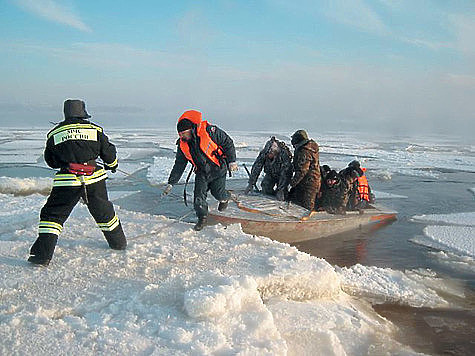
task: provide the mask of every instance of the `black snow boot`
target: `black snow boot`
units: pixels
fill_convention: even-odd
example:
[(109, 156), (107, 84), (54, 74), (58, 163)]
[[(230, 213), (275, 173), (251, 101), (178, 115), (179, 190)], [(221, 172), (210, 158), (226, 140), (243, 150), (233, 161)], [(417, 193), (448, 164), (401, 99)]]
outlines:
[(223, 211), (228, 207), (228, 203), (229, 201), (227, 200), (225, 201), (220, 201), (218, 207), (218, 211)]
[(207, 218), (205, 217), (199, 217), (198, 220), (199, 221), (195, 224), (194, 229), (196, 231), (201, 231), (204, 227), (206, 224)]
[(29, 262), (36, 265), (48, 266), (50, 262), (51, 259), (34, 255), (30, 255), (29, 259), (28, 257), (28, 262)]
[(120, 223), (113, 231), (105, 231), (103, 232), (106, 239), (108, 243), (110, 248), (116, 250), (125, 250), (127, 246), (127, 241), (121, 225)]
[(56, 234), (40, 233), (37, 239), (30, 249), (30, 257), (28, 258), (28, 262), (39, 265), (47, 266), (50, 262), (52, 258), (58, 238)]

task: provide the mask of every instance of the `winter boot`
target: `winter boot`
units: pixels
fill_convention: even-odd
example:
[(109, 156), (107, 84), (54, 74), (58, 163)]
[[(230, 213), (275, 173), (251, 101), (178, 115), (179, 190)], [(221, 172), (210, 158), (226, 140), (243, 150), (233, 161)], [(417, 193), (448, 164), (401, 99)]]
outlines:
[(28, 258), (28, 262), (39, 265), (47, 266), (50, 262), (52, 258), (58, 238), (56, 234), (40, 233), (37, 239), (30, 249), (30, 257)]
[(116, 250), (125, 250), (127, 245), (127, 241), (121, 225), (120, 223), (113, 231), (105, 231), (103, 232), (106, 239), (108, 243), (110, 248)]
[(206, 224), (207, 218), (205, 217), (199, 217), (198, 220), (199, 221), (195, 224), (194, 229), (196, 231), (201, 231), (204, 227)]
[(28, 257), (28, 262), (32, 263), (32, 264), (45, 266), (45, 267), (49, 265), (51, 259), (42, 257), (35, 255), (30, 255), (29, 259)]
[(225, 201), (220, 201), (218, 207), (218, 211), (223, 211), (228, 207), (228, 203), (229, 201), (227, 200)]

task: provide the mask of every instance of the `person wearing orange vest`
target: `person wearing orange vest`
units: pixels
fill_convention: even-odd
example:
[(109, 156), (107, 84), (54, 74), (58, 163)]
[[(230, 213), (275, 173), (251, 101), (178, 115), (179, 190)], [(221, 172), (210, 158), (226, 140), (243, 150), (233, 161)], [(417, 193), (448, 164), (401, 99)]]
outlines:
[(343, 176), (349, 176), (349, 173), (353, 173), (355, 178), (352, 185), (352, 189), (350, 194), (350, 198), (348, 204), (348, 208), (352, 210), (356, 210), (368, 208), (369, 203), (374, 203), (374, 197), (371, 191), (367, 178), (365, 174), (366, 168), (360, 166), (360, 163), (355, 160), (350, 162), (347, 168), (342, 171)]
[(206, 223), (208, 213), (207, 194), (208, 190), (219, 201), (218, 210), (222, 211), (227, 207), (230, 194), (225, 187), (227, 171), (237, 171), (236, 154), (233, 140), (222, 130), (216, 126), (202, 120), (202, 113), (195, 110), (187, 110), (178, 118), (177, 127), (179, 138), (177, 142), (177, 151), (174, 165), (170, 174), (167, 187), (163, 191), (164, 196), (170, 192), (174, 184), (178, 183), (189, 161), (192, 165), (195, 173), (194, 198), (194, 207), (198, 220), (194, 227), (195, 231), (201, 231)]

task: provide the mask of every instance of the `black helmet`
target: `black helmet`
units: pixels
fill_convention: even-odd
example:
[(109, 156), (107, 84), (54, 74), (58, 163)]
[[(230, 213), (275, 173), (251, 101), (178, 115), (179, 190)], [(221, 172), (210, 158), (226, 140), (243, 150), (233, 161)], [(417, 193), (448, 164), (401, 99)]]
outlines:
[(301, 130), (297, 130), (291, 137), (291, 144), (294, 146), (303, 141), (307, 141), (308, 140), (308, 136), (306, 131), (302, 129)]
[(356, 169), (360, 168), (360, 164), (359, 161), (355, 160), (354, 160), (348, 164), (348, 168), (349, 167)]
[(71, 118), (82, 118), (86, 119), (91, 117), (87, 112), (86, 110), (84, 101), (75, 99), (69, 99), (64, 102), (63, 112), (66, 119)]

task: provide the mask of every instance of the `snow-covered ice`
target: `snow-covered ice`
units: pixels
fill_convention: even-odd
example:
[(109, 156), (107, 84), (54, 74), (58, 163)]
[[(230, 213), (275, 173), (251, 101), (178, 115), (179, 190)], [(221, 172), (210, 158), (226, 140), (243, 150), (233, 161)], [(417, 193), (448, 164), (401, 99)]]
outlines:
[[(42, 355), (51, 354), (262, 354), (283, 355), (312, 354), (317, 350), (326, 350), (333, 355), (356, 355), (373, 352), (414, 354), (393, 339), (394, 325), (376, 314), (369, 306), (369, 300), (390, 301), (406, 304), (435, 306), (448, 304), (431, 289), (401, 272), (360, 266), (350, 270), (336, 269), (324, 260), (300, 252), (294, 247), (243, 233), (238, 225), (226, 228), (219, 225), (205, 228), (202, 232), (194, 232), (191, 224), (119, 209), (118, 213), (129, 239), (129, 248), (123, 252), (111, 251), (84, 206), (78, 205), (65, 225), (53, 260), (48, 268), (31, 267), (26, 261), (27, 252), (36, 235), (37, 213), (47, 198), (37, 193), (24, 197), (2, 194), (0, 260), (2, 264), (0, 290), (2, 301), (0, 312), (1, 354), (17, 353)], [(390, 286), (385, 288), (367, 288), (381, 283), (381, 277)], [(353, 278), (357, 274), (366, 278)]]
[(453, 261), (455, 267), (457, 267), (475, 272), (475, 212), (467, 212), (463, 213), (439, 214), (430, 214), (417, 216), (413, 216), (413, 220), (429, 223), (423, 230), (424, 236), (418, 236), (411, 239), (415, 243), (423, 245), (440, 251), (440, 253), (434, 255), (444, 261)]
[[(343, 268), (330, 265), (327, 261), (303, 253), (288, 245), (243, 233), (238, 225), (227, 227), (213, 226), (196, 233), (191, 224), (117, 208), (129, 241), (128, 250), (119, 252), (110, 250), (84, 205), (78, 205), (66, 222), (53, 259), (48, 268), (34, 268), (26, 262), (29, 249), (36, 237), (39, 212), (51, 187), (51, 179), (38, 177), (0, 177), (0, 192), (0, 354), (80, 354), (267, 355), (344, 355), (381, 354), (410, 355), (417, 354), (394, 339), (395, 326), (372, 310), (371, 303), (392, 303), (433, 308), (451, 306), (448, 295), (463, 297), (463, 292), (429, 270), (398, 270), (359, 265)], [(397, 174), (435, 178), (444, 170), (473, 172), (475, 167), (473, 146), (457, 144), (455, 139), (386, 138), (368, 139), (341, 134), (324, 135), (308, 132), (320, 144), (321, 162), (339, 170), (356, 158), (367, 168), (369, 178), (388, 179)], [(153, 186), (165, 183), (173, 163), (176, 138), (175, 131), (152, 130), (148, 131), (116, 130), (106, 133), (118, 147), (121, 170), (108, 183), (113, 183), (141, 171)], [(414, 216), (413, 219), (424, 224), (424, 236), (413, 237), (412, 241), (435, 249), (431, 254), (442, 262), (470, 271), (475, 271), (473, 246), (475, 213), (469, 212)], [(0, 163), (11, 165), (27, 163), (45, 167), (41, 157), (47, 130), (23, 130), (14, 135), (11, 130), (0, 130), (4, 138), (0, 143)], [(292, 132), (252, 133), (231, 133), (236, 145), (239, 164), (252, 162), (267, 139), (273, 134), (287, 142)], [(376, 191), (376, 199), (399, 199), (405, 196)], [(111, 199), (119, 199), (135, 192), (129, 191), (111, 192)], [(247, 179), (247, 174), (241, 169), (232, 179)], [(467, 194), (475, 194), (472, 184)], [(141, 158), (155, 156), (144, 163)]]

